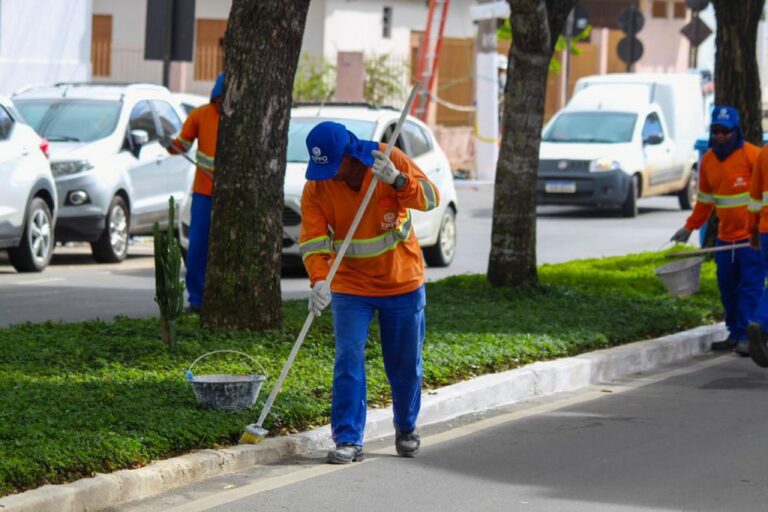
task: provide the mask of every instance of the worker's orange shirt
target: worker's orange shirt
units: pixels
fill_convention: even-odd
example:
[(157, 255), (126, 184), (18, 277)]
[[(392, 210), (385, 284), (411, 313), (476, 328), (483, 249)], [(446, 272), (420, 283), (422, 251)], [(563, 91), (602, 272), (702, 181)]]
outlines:
[(753, 216), (753, 221), (758, 227), (759, 233), (768, 233), (768, 150), (768, 146), (764, 146), (760, 151), (754, 168), (750, 190), (749, 209)]
[[(438, 189), (405, 154), (395, 147), (390, 158), (396, 168), (410, 177), (408, 183), (397, 191), (390, 185), (378, 181), (372, 197), (343, 259), (331, 284), (331, 289), (335, 292), (366, 296), (394, 296), (414, 291), (423, 284), (425, 273), (421, 250), (415, 236), (409, 208), (426, 211), (436, 207), (439, 203)], [(331, 179), (322, 181), (308, 181), (304, 188), (301, 202), (302, 218), (300, 241), (300, 251), (312, 284), (327, 278), (336, 253), (340, 248), (374, 175), (368, 168), (359, 191), (355, 191), (344, 182)], [(381, 152), (385, 151), (386, 145), (380, 144)], [(342, 166), (347, 165), (345, 157)]]
[(212, 174), (215, 170), (215, 159), (219, 121), (219, 113), (217, 107), (212, 103), (208, 103), (192, 110), (184, 124), (179, 135), (173, 142), (177, 148), (186, 152), (191, 148), (196, 138), (198, 143), (196, 156), (196, 160), (198, 164), (193, 187), (193, 192), (208, 196), (212, 196), (213, 182)]
[(743, 147), (735, 150), (722, 163), (710, 149), (703, 155), (699, 172), (699, 189), (694, 210), (687, 220), (685, 227), (690, 230), (698, 229), (706, 223), (713, 209), (716, 209), (719, 220), (718, 238), (727, 242), (733, 242), (749, 238), (754, 220), (748, 209), (750, 187), (753, 168), (760, 149), (756, 146), (746, 142)]

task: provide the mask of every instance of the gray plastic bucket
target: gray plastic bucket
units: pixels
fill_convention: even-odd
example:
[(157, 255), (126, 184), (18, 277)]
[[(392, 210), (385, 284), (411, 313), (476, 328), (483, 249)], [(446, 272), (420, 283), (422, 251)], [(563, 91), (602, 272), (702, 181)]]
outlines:
[(657, 268), (655, 272), (662, 282), (668, 292), (677, 297), (682, 298), (687, 297), (699, 290), (701, 265), (703, 261), (703, 257), (691, 257), (670, 263)]
[[(231, 411), (237, 411), (251, 408), (255, 403), (262, 385), (267, 377), (262, 366), (252, 357), (242, 352), (231, 350), (219, 350), (204, 354), (196, 359), (184, 373), (191, 384), (198, 402), (203, 407)], [(221, 374), (214, 374), (195, 376), (192, 372), (192, 368), (202, 359), (215, 353), (231, 353), (243, 355), (248, 358), (258, 366), (262, 374), (239, 375)]]

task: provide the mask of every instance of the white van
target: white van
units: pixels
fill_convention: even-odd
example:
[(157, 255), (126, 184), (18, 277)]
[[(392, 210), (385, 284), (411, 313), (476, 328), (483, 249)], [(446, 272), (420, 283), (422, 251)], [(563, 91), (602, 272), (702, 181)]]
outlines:
[(537, 186), (537, 204), (561, 204), (599, 206), (618, 206), (625, 217), (637, 216), (637, 198), (667, 194), (677, 194), (682, 209), (692, 209), (697, 191), (697, 152), (694, 148), (696, 139), (706, 135), (706, 121), (704, 99), (698, 76), (690, 74), (639, 74), (598, 75), (585, 77), (577, 82), (570, 102), (546, 124), (542, 138)]

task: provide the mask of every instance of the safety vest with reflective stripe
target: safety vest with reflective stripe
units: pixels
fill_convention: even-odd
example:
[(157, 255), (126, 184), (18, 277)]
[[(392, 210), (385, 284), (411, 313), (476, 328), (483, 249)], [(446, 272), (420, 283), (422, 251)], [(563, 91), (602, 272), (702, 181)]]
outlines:
[(214, 104), (209, 103), (192, 110), (184, 124), (180, 133), (174, 141), (175, 146), (187, 152), (192, 148), (195, 140), (197, 140), (197, 151), (195, 156), (198, 164), (193, 187), (194, 192), (208, 196), (212, 195), (213, 181), (212, 174), (215, 170), (215, 159), (219, 118), (219, 112)]
[[(399, 171), (409, 176), (408, 184), (396, 191), (391, 185), (379, 182), (335, 276), (332, 285), (333, 292), (367, 296), (392, 296), (412, 292), (424, 282), (424, 267), (421, 250), (415, 236), (409, 209), (428, 210), (439, 206), (440, 197), (437, 188), (412, 161), (398, 149), (394, 149), (390, 158)], [(334, 258), (341, 246), (359, 206), (372, 179), (372, 172), (346, 157), (339, 172), (346, 172), (351, 165), (365, 174), (360, 190), (356, 191), (340, 180), (307, 181), (302, 198), (302, 220), (300, 240), (300, 252), (313, 284), (326, 278)], [(381, 151), (385, 151), (386, 145), (380, 144)]]
[(753, 218), (748, 209), (750, 202), (750, 187), (754, 164), (760, 149), (746, 142), (743, 147), (733, 151), (724, 161), (720, 161), (710, 149), (703, 155), (699, 172), (699, 190), (695, 207), (686, 224), (686, 228), (690, 230), (698, 229), (706, 223), (713, 209), (716, 209), (719, 220), (718, 238), (727, 242), (733, 242), (748, 239), (753, 223)]
[(757, 157), (755, 165), (750, 189), (749, 210), (753, 215), (753, 220), (758, 226), (759, 233), (768, 233), (768, 152), (765, 145), (760, 151)]

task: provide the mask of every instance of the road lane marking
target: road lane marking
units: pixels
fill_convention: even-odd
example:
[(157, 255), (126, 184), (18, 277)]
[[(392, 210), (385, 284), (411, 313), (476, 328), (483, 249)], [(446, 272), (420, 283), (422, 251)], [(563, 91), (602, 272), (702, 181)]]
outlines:
[[(609, 383), (593, 386), (601, 388), (583, 392), (574, 397), (567, 397), (551, 403), (528, 407), (475, 422), (422, 438), (421, 447), (433, 446), (477, 433), (510, 422), (610, 396), (632, 390), (731, 361), (732, 357), (720, 356), (688, 366), (649, 376), (626, 376), (635, 379), (630, 383)], [(244, 486), (221, 492), (168, 509), (163, 512), (201, 512), (265, 492), (294, 484), (338, 471), (347, 470), (376, 460), (376, 458), (367, 458), (360, 462), (343, 465), (331, 465), (323, 462), (308, 468), (282, 475), (266, 478)], [(395, 455), (394, 446), (365, 453), (379, 455)]]
[(52, 277), (50, 278), (46, 278), (31, 280), (21, 281), (17, 281), (16, 284), (21, 285), (26, 285), (45, 284), (53, 282), (63, 281), (66, 279), (62, 277)]

